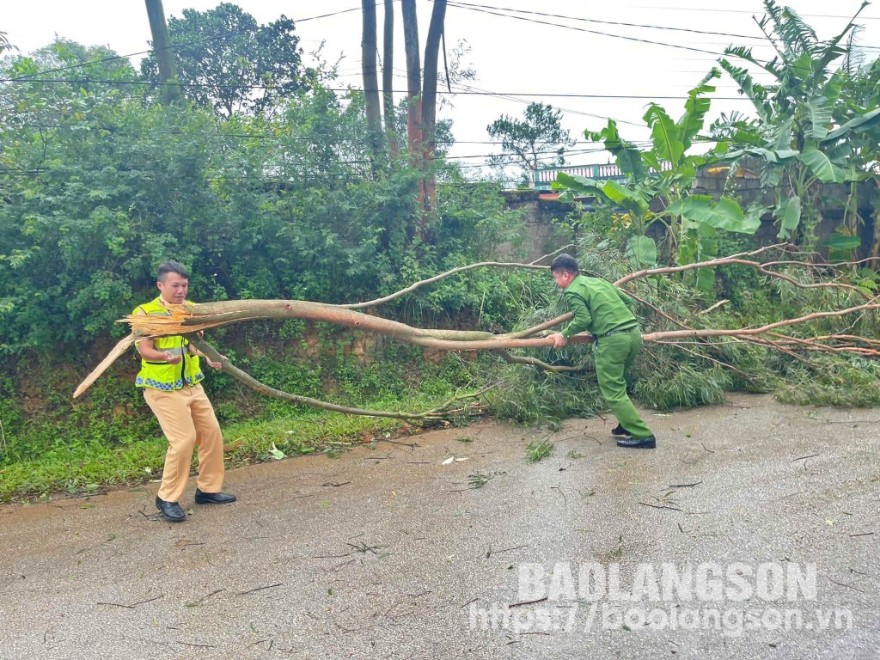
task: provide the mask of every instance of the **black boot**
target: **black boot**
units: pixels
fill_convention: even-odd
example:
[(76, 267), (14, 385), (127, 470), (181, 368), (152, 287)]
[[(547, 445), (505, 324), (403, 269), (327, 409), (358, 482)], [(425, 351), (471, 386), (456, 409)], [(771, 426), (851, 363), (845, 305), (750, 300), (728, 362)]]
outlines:
[(616, 444), (621, 447), (628, 448), (656, 448), (656, 439), (653, 434), (644, 438), (634, 438), (632, 437), (618, 440)]
[(618, 425), (611, 430), (611, 435), (619, 437), (631, 437), (631, 433), (625, 429), (622, 425), (618, 423)]
[(157, 495), (156, 500), (156, 506), (157, 508), (165, 519), (171, 522), (182, 522), (186, 517), (185, 513), (177, 502), (170, 502), (162, 500)]
[(206, 493), (197, 489), (195, 495), (195, 502), (198, 504), (224, 504), (236, 501), (235, 495), (221, 492), (215, 493)]

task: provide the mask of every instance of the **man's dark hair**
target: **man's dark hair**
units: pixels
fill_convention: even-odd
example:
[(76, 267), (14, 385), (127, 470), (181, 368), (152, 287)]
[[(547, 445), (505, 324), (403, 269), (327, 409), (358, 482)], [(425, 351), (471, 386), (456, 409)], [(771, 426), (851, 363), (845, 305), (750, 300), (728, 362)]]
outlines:
[(157, 276), (158, 281), (164, 282), (167, 274), (171, 273), (175, 273), (188, 280), (189, 276), (188, 272), (183, 265), (175, 261), (169, 261), (160, 265), (158, 269)]
[(574, 257), (566, 253), (562, 253), (555, 257), (551, 263), (550, 268), (551, 272), (564, 271), (577, 275), (580, 273), (578, 262)]

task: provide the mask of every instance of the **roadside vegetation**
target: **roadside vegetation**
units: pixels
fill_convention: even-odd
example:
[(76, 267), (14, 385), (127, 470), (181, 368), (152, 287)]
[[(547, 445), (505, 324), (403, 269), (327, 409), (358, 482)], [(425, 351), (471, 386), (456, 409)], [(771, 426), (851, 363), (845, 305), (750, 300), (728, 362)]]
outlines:
[[(0, 492), (2, 501), (81, 494), (148, 482), (160, 473), (166, 444), (133, 382), (138, 360), (123, 357), (75, 403), (71, 391), (128, 330), (115, 322), (154, 295), (156, 265), (171, 258), (189, 265), (193, 300), (291, 299), (340, 304), (374, 300), (418, 281), (476, 261), (523, 258), (526, 237), (521, 215), (506, 208), (498, 182), (474, 180), (443, 155), (450, 144), (449, 125), (438, 123), (429, 175), (401, 148), (379, 148), (367, 125), (363, 96), (334, 92), (334, 66), (304, 69), (294, 52), (285, 64), (284, 92), (257, 98), (195, 95), (165, 102), (149, 61), (141, 72), (105, 49), (59, 40), (36, 53), (0, 59), (0, 76), (13, 82), (0, 91)], [(689, 264), (786, 240), (788, 252), (767, 252), (766, 260), (790, 260), (783, 273), (798, 283), (832, 283), (830, 288), (804, 288), (739, 265), (641, 278), (626, 286), (643, 301), (637, 312), (644, 330), (757, 327), (809, 311), (833, 311), (877, 296), (878, 148), (880, 141), (880, 59), (860, 62), (847, 26), (838, 38), (823, 43), (799, 18), (768, 1), (763, 29), (779, 46), (777, 60), (757, 63), (749, 51), (736, 47), (693, 89), (678, 120), (654, 103), (644, 117), (654, 136), (651, 147), (639, 151), (619, 133), (615, 122), (589, 136), (613, 152), (628, 180), (618, 184), (561, 176), (558, 190), (572, 199), (592, 198), (591, 211), (572, 210), (560, 232), (578, 236), (575, 251), (584, 270), (614, 281), (640, 269)], [(551, 427), (568, 416), (591, 417), (604, 409), (592, 374), (589, 346), (519, 352), (568, 371), (552, 372), (472, 352), (439, 356), (384, 338), (301, 321), (259, 322), (209, 330), (210, 342), (259, 381), (288, 392), (376, 410), (425, 411), (470, 394), (470, 403), (450, 411), (446, 424), (464, 424), (477, 415)], [(777, 346), (742, 339), (646, 344), (633, 376), (632, 393), (642, 405), (661, 410), (719, 403), (726, 391), (773, 392), (782, 401), (806, 405), (880, 406), (877, 313), (813, 320)], [(423, 424), (318, 411), (257, 395), (224, 374), (207, 374), (207, 388), (224, 427), (229, 468), (319, 451), (334, 456), (347, 447), (420, 432)], [(425, 286), (380, 308), (380, 315), (418, 327), (506, 332), (527, 328), (567, 311), (547, 272), (485, 268)], [(757, 118), (727, 117), (706, 126), (712, 82), (729, 75), (755, 105)], [(737, 200), (737, 183), (752, 167), (772, 200), (742, 208)], [(706, 166), (728, 173), (717, 199), (692, 194), (691, 183)], [(862, 350), (820, 350), (809, 343), (817, 336), (858, 337)], [(775, 77), (772, 84), (758, 85), (744, 65), (758, 66)], [(711, 140), (714, 148), (698, 156), (689, 151), (697, 140)], [(530, 460), (541, 460), (553, 445), (530, 448)], [(77, 72), (71, 77), (41, 75), (56, 70)], [(426, 198), (425, 178), (436, 182)]]

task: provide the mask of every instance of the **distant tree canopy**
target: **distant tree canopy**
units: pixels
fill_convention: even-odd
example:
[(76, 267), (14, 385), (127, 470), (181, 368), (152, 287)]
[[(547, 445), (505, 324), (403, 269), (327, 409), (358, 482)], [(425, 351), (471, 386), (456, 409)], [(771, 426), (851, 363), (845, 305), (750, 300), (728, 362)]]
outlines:
[[(272, 109), (278, 100), (309, 88), (311, 71), (303, 68), (298, 36), (295, 32), (294, 21), (283, 16), (269, 24), (261, 25), (250, 15), (234, 4), (223, 3), (212, 9), (201, 12), (189, 9), (183, 10), (183, 18), (170, 18), (168, 22), (169, 39), (175, 54), (179, 80), (186, 97), (228, 118), (236, 114), (264, 113)], [(141, 62), (141, 71), (145, 77), (155, 83), (159, 82), (158, 65), (155, 55), (151, 54)]]
[[(342, 99), (318, 82), (278, 105), (274, 115), (226, 117), (194, 104), (162, 105), (127, 62), (104, 48), (88, 48), (63, 40), (27, 57), (8, 57), (0, 62), (0, 78), (26, 78), (4, 86), (0, 101), (0, 355), (84, 341), (121, 328), (113, 323), (153, 291), (156, 265), (171, 258), (190, 266), (196, 300), (291, 298), (333, 302), (356, 302), (398, 289), (400, 284), (482, 257), (498, 244), (517, 240), (521, 228), (491, 185), (467, 184), (456, 167), (439, 164), (441, 209), (422, 240), (411, 231), (417, 212), (418, 173), (404, 165), (381, 179), (372, 176), (362, 95)], [(499, 276), (487, 275), (482, 284), (456, 282), (425, 292), (412, 313), (447, 316), (463, 310), (507, 308)], [(74, 67), (50, 76), (38, 74), (63, 67)]]
[(538, 167), (560, 165), (564, 164), (565, 149), (571, 147), (574, 143), (570, 138), (570, 132), (561, 127), (561, 111), (553, 109), (552, 105), (533, 102), (526, 107), (522, 119), (513, 118), (505, 114), (488, 126), (487, 130), (491, 138), (501, 141), (502, 155), (492, 158), (495, 166), (515, 165), (523, 169), (523, 182), (528, 183), (530, 176)]
[[(172, 257), (193, 269), (193, 289), (201, 300), (289, 298), (342, 303), (374, 298), (425, 276), (487, 256), (501, 244), (517, 244), (524, 230), (492, 184), (469, 181), (437, 151), (437, 216), (423, 214), (424, 169), (406, 166), (408, 153), (400, 153), (400, 166), (378, 174), (373, 170), (363, 94), (340, 97), (302, 66), (291, 21), (283, 19), (262, 27), (234, 5), (224, 4), (208, 12), (188, 12), (171, 27), (178, 49), (194, 48), (193, 71), (180, 75), (197, 102), (161, 105), (146, 79), (114, 52), (61, 40), (29, 56), (6, 55), (0, 62), (0, 76), (9, 80), (0, 93), (0, 355), (101, 335), (151, 289), (155, 266)], [(791, 57), (772, 65), (781, 72), (779, 83), (758, 88), (732, 64), (727, 68), (760, 107), (771, 109), (764, 124), (731, 123), (722, 134), (726, 158), (754, 152), (765, 157), (768, 180), (778, 188), (781, 229), (797, 228), (789, 172), (800, 173), (804, 195), (813, 195), (814, 181), (875, 179), (880, 125), (877, 91), (878, 64), (829, 74), (830, 62), (845, 48), (816, 42), (797, 18), (776, 11), (771, 27), (792, 42)], [(706, 80), (689, 94), (681, 121), (673, 122), (662, 107), (651, 104), (646, 115), (655, 148), (635, 154), (611, 125), (600, 135), (632, 174), (671, 162), (670, 179), (655, 176), (643, 186), (614, 185), (600, 191), (618, 207), (629, 200), (631, 222), (617, 230), (612, 239), (639, 247), (637, 262), (647, 264), (645, 228), (658, 215), (648, 202), (680, 192), (677, 204), (664, 207), (662, 221), (680, 225), (677, 259), (682, 264), (719, 253), (729, 230), (741, 228), (755, 213), (691, 196), (685, 184), (699, 164), (685, 153), (702, 126), (709, 102)], [(558, 160), (570, 140), (554, 107), (531, 103), (521, 120), (504, 116), (489, 127), (527, 171)], [(489, 322), (509, 310), (510, 290), (494, 275), (464, 283), (458, 280), (420, 294), (405, 313), (452, 316), (462, 310)], [(799, 91), (812, 81), (817, 86), (796, 101), (790, 118), (779, 94), (790, 85)], [(868, 224), (877, 220), (851, 213), (849, 221)], [(858, 245), (861, 236), (853, 234), (837, 247)], [(728, 57), (749, 58), (749, 53), (731, 50)], [(654, 249), (655, 259), (672, 258)], [(598, 182), (579, 183), (593, 191)], [(804, 196), (806, 213), (814, 207)]]

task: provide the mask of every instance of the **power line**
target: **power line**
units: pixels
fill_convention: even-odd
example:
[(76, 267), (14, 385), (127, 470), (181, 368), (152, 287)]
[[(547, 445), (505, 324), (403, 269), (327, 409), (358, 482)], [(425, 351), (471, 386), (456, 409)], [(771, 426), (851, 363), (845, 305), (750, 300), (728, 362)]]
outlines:
[[(456, 91), (452, 92), (453, 96), (458, 93), (464, 94), (468, 92), (481, 92), (488, 96), (511, 101), (522, 104), (528, 104), (532, 102), (530, 100), (507, 94), (492, 92), (483, 88), (461, 82), (457, 82), (452, 84)], [(569, 115), (576, 115), (605, 120), (612, 119), (612, 117), (559, 106), (553, 106), (557, 109)], [(644, 128), (644, 124), (621, 119), (616, 119), (619, 123), (631, 125)], [(400, 69), (394, 68), (394, 77), (406, 78), (406, 73)]]
[[(253, 90), (262, 90), (273, 89), (273, 87), (264, 85), (248, 85), (193, 83), (155, 83), (148, 81), (119, 80), (69, 79), (33, 79), (21, 80), (5, 78), (0, 78), (0, 83), (35, 83), (58, 84), (96, 84), (146, 86), (174, 86), (186, 88), (239, 88)], [(550, 93), (516, 92), (445, 91), (437, 90), (438, 95), (508, 96), (568, 98), (628, 99), (633, 100), (679, 100), (688, 98), (688, 94), (674, 95), (642, 95), (608, 94)], [(326, 91), (341, 92), (363, 92), (363, 89), (354, 87), (340, 88), (326, 87)], [(750, 101), (746, 97), (712, 97), (716, 100), (741, 101)], [(402, 89), (394, 89), (389, 91), (400, 94), (407, 93)]]
[(681, 49), (715, 56), (719, 56), (722, 54), (715, 51), (711, 51), (694, 47), (668, 43), (592, 30), (580, 27), (567, 25), (534, 19), (491, 11), (486, 9), (479, 9), (475, 7), (460, 5), (454, 2), (449, 2), (448, 6), (517, 20), (521, 20), (526, 22), (564, 28), (596, 35), (621, 39), (623, 40)]
[[(673, 44), (587, 29), (574, 26), (528, 18), (524, 16), (518, 16), (514, 13), (522, 14), (560, 18), (572, 20), (650, 29), (675, 30), (699, 34), (726, 36), (737, 38), (753, 39), (763, 42), (767, 40), (763, 37), (744, 35), (731, 33), (715, 32), (646, 24), (639, 24), (591, 19), (508, 8), (449, 1), (448, 6), (503, 17), (539, 24), (562, 28), (615, 38), (650, 44), (682, 49), (721, 57), (723, 53), (677, 44)], [(864, 17), (870, 20), (879, 20), (873, 17)], [(852, 17), (837, 16), (833, 18), (850, 18)], [(872, 46), (863, 46), (863, 48), (879, 48)]]
[[(529, 21), (523, 17), (493, 12), (488, 10), (497, 10), (524, 14), (611, 25), (688, 32), (698, 34), (728, 36), (738, 38), (759, 39), (763, 38), (752, 36), (658, 25), (629, 23), (577, 17), (524, 10), (460, 2), (449, 2), (449, 6), (476, 11), (481, 11), (503, 17)], [(29, 74), (13, 79), (17, 81), (35, 76), (66, 71), (118, 60), (128, 60), (132, 57), (152, 53), (155, 48), (122, 55), (106, 57)], [(712, 55), (720, 55), (719, 53), (690, 47), (589, 30), (543, 21), (530, 21), (537, 23), (577, 30), (599, 35), (670, 47), (679, 48)], [(301, 23), (328, 18), (361, 10), (361, 7), (352, 7), (344, 10), (293, 20), (295, 25)], [(714, 8), (690, 8), (686, 11), (710, 11), (740, 13), (754, 13), (747, 10), (729, 10)], [(213, 39), (173, 44), (168, 48), (177, 49), (187, 46), (207, 43)], [(829, 18), (852, 18), (846, 16), (813, 14), (804, 16), (811, 16)], [(860, 20), (880, 20), (880, 17), (859, 16)], [(663, 10), (685, 10), (684, 8), (664, 7)], [(858, 46), (865, 49), (880, 49), (878, 46)], [(216, 37), (218, 39), (233, 37), (233, 33)]]
[[(452, 82), (453, 88), (457, 88), (468, 89), (490, 93), (489, 91), (463, 82)], [(339, 79), (354, 78), (360, 78), (360, 69), (355, 70), (339, 72)], [(693, 75), (704, 75), (708, 72), (704, 70), (699, 71), (695, 70), (678, 70), (674, 73)], [(765, 76), (770, 82), (775, 80), (769, 73), (762, 70), (757, 70), (752, 77)], [(712, 84), (717, 89), (739, 89), (738, 85), (732, 84)], [(393, 76), (396, 78), (406, 78), (406, 74), (402, 70), (395, 68)], [(599, 118), (606, 118), (602, 116), (583, 112), (576, 113)], [(693, 86), (692, 83), (678, 83), (670, 86), (680, 87), (687, 85)], [(505, 97), (511, 100), (526, 102), (527, 101), (513, 97)]]
[(39, 71), (31, 74), (27, 74), (11, 79), (11, 81), (23, 81), (37, 75), (43, 75), (51, 73), (56, 73), (80, 68), (94, 64), (98, 64), (125, 59), (127, 61), (130, 57), (151, 52), (150, 50), (146, 50), (125, 55), (110, 56), (72, 65)]
[(732, 33), (699, 30), (695, 29), (648, 24), (641, 24), (595, 19), (548, 13), (515, 9), (507, 7), (497, 7), (456, 1), (448, 4), (463, 8), (472, 8), (501, 10), (519, 14), (523, 14), (593, 23), (631, 27), (677, 31), (698, 34), (760, 40), (765, 41), (764, 36), (743, 35)]
[[(119, 55), (101, 58), (62, 67), (46, 70), (31, 74), (26, 74), (15, 79), (16, 81), (26, 79), (32, 76), (66, 71), (102, 63), (119, 60), (124, 60), (128, 61), (131, 57), (148, 54), (156, 50), (152, 48), (147, 50), (135, 52), (123, 55)], [(178, 49), (194, 45), (203, 45), (212, 41), (228, 38), (241, 33), (240, 31), (207, 39), (190, 41), (181, 43), (171, 44), (168, 48), (172, 50)], [(294, 25), (315, 20), (331, 17), (355, 11), (360, 11), (362, 7), (354, 7), (347, 9), (335, 12), (294, 20)]]
[[(205, 144), (215, 145), (228, 139), (268, 139), (278, 137), (273, 134), (239, 134), (217, 133), (206, 137)], [(446, 161), (461, 160), (479, 158), (490, 158), (503, 155), (504, 151), (493, 153), (477, 153), (461, 155), (452, 155), (445, 153), (432, 159)], [(578, 149), (570, 148), (565, 150), (565, 156), (605, 152), (605, 147), (583, 147)], [(487, 145), (500, 145), (499, 141), (454, 141), (449, 145), (441, 145), (441, 151), (446, 148), (462, 144)], [(46, 129), (52, 129), (58, 132), (75, 132), (75, 127), (61, 124), (57, 125), (41, 125), (37, 128)], [(42, 172), (46, 169), (17, 169), (0, 169), (0, 174), (16, 172)], [(288, 138), (282, 144), (288, 144), (292, 143), (309, 144), (309, 140), (297, 138), (293, 139)], [(581, 145), (596, 145), (601, 143), (585, 140), (576, 142), (574, 146)], [(630, 141), (635, 146), (651, 144), (649, 141)], [(342, 164), (357, 164), (367, 161), (338, 161)], [(555, 158), (555, 155), (551, 155), (547, 158)]]
[[(511, 95), (498, 94), (472, 86), (459, 83), (457, 83), (457, 87), (461, 87), (464, 91), (468, 91), (472, 90), (482, 92), (494, 97), (523, 104), (529, 104), (531, 101)], [(558, 107), (560, 111), (570, 114), (585, 116), (598, 119), (608, 120), (610, 117), (573, 109)], [(626, 120), (619, 120), (623, 123), (642, 126), (634, 122), (630, 122)]]
[[(635, 5), (629, 5), (633, 8), (638, 9), (661, 9), (664, 11), (679, 11), (696, 12), (694, 11), (725, 13), (735, 13), (750, 14), (754, 15), (756, 12), (752, 10), (733, 9), (729, 9), (714, 7), (663, 7)], [(841, 15), (811, 14), (798, 14), (805, 18), (830, 18), (852, 20), (852, 15)], [(859, 16), (859, 20), (880, 20), (880, 17)]]

